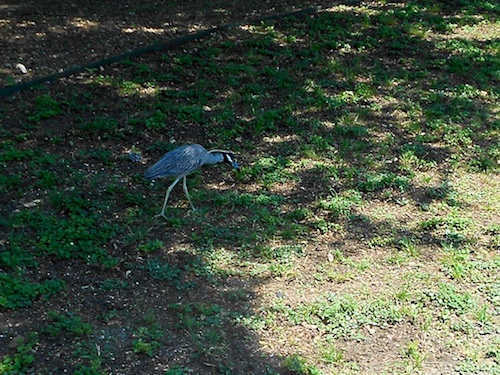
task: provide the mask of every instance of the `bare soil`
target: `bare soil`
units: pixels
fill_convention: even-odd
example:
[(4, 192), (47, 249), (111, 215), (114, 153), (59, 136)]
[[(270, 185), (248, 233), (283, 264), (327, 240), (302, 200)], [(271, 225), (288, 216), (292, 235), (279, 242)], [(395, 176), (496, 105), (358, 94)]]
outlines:
[[(113, 1), (65, 1), (46, 2), (32, 1), (20, 2), (11, 0), (0, 2), (0, 48), (2, 52), (0, 56), (0, 80), (5, 86), (7, 77), (13, 78), (16, 83), (38, 78), (77, 66), (147, 46), (154, 43), (161, 43), (188, 33), (236, 22), (241, 22), (263, 16), (290, 12), (313, 6), (329, 6), (335, 2), (329, 1), (268, 1), (256, 2), (222, 1), (201, 2), (195, 1), (149, 1), (145, 3), (139, 0)], [(18, 64), (22, 64), (26, 69), (26, 74), (22, 71)]]
[[(82, 348), (82, 352), (113, 352), (109, 374), (162, 374), (177, 364), (189, 363), (195, 374), (213, 374), (223, 370), (219, 368), (220, 363), (232, 363), (232, 374), (264, 374), (269, 367), (287, 375), (287, 370), (281, 369), (282, 358), (262, 351), (256, 338), (242, 328), (227, 324), (218, 331), (225, 336), (222, 341), (228, 344), (223, 358), (198, 358), (194, 364), (191, 357), (194, 349), (189, 347), (188, 332), (174, 328), (180, 323), (169, 307), (173, 304), (216, 302), (226, 311), (251, 309), (253, 303), (254, 287), (252, 280), (229, 278), (221, 285), (210, 285), (180, 294), (144, 279), (127, 268), (108, 269), (96, 267), (82, 270), (78, 261), (42, 263), (33, 279), (62, 278), (66, 283), (66, 291), (50, 301), (50, 311), (78, 311), (85, 321), (94, 324), (104, 316), (109, 316), (107, 324), (103, 327), (99, 322), (100, 332), (91, 348)], [(92, 62), (198, 31), (230, 23), (302, 9), (310, 6), (329, 5), (331, 1), (260, 1), (256, 2), (226, 1), (145, 1), (137, 0), (113, 1), (23, 1), (8, 0), (0, 2), (0, 86), (4, 87), (43, 77)], [(0, 355), (13, 354), (20, 342), (26, 341), (30, 332), (42, 332), (50, 321), (46, 304), (37, 304), (29, 308), (0, 314)], [(61, 374), (75, 371), (74, 362), (75, 354), (67, 351), (74, 338), (59, 337), (42, 341), (34, 348), (37, 359), (36, 368), (44, 373)], [(141, 325), (151, 310), (155, 311), (155, 319), (165, 331), (169, 345), (165, 345), (151, 357), (146, 355), (140, 356), (131, 351), (131, 343), (135, 338), (125, 327), (132, 325)], [(97, 287), (111, 279), (120, 280), (135, 287), (103, 293)], [(157, 236), (163, 239), (167, 247), (182, 244), (184, 233), (170, 233)], [(70, 143), (54, 146), (60, 153), (73, 154), (85, 140), (75, 139)], [(16, 113), (8, 113), (2, 120), (12, 133), (21, 134), (23, 129), (16, 130)], [(248, 297), (243, 301), (225, 300), (224, 295), (233, 290), (248, 290)], [(169, 262), (189, 262), (190, 255), (178, 250), (169, 254)], [(108, 115), (112, 116), (116, 101), (103, 90), (101, 101), (110, 103)], [(53, 83), (63, 91), (78, 77), (73, 76)], [(21, 97), (28, 102), (36, 95), (26, 91), (20, 96), (5, 98), (9, 103)], [(13, 211), (12, 201), (3, 197), (1, 213)], [(131, 173), (139, 171), (144, 165), (126, 164)], [(107, 141), (107, 147), (116, 151), (123, 147), (119, 144)], [(100, 341), (112, 337), (112, 347), (102, 347)], [(109, 245), (122, 255), (128, 251), (117, 244)], [(47, 124), (57, 134), (64, 124)], [(164, 231), (163, 225), (151, 228), (152, 234)], [(97, 165), (81, 166), (90, 173)], [(26, 197), (21, 203), (30, 201), (35, 197)], [(42, 147), (50, 147), (41, 139)], [(17, 108), (24, 111), (22, 102)], [(147, 259), (132, 259), (141, 262)]]
[[(257, 336), (241, 327), (223, 322), (219, 332), (226, 347), (215, 356), (192, 358), (193, 349), (188, 338), (193, 332), (178, 328), (182, 313), (175, 310), (174, 305), (217, 303), (225, 313), (248, 311), (281, 298), (291, 303), (314, 298), (324, 292), (324, 283), (318, 291), (312, 271), (317, 263), (324, 263), (335, 250), (339, 249), (354, 261), (364, 259), (368, 252), (373, 259), (387, 257), (390, 250), (375, 250), (366, 244), (375, 232), (363, 223), (349, 227), (349, 234), (318, 235), (305, 245), (307, 251), (297, 273), (279, 279), (263, 280), (234, 276), (179, 293), (174, 288), (146, 279), (126, 263), (147, 264), (148, 254), (139, 255), (119, 242), (109, 244), (108, 252), (126, 260), (113, 270), (95, 265), (83, 269), (77, 260), (45, 262), (37, 270), (34, 279), (62, 278), (66, 283), (66, 290), (50, 300), (50, 311), (79, 311), (84, 320), (99, 328), (91, 347), (80, 348), (82, 353), (95, 352), (115, 353), (114, 357), (106, 359), (109, 374), (162, 374), (176, 364), (190, 363), (194, 374), (224, 373), (221, 364), (231, 363), (231, 374), (266, 374), (269, 368), (282, 374), (290, 374), (282, 365), (284, 356), (300, 352), (306, 355), (317, 350), (316, 338), (325, 334), (312, 325), (284, 328), (282, 337), (264, 332)], [(200, 30), (257, 17), (294, 11), (312, 6), (330, 7), (337, 3), (325, 0), (311, 1), (286, 0), (272, 1), (164, 1), (156, 0), (92, 1), (76, 0), (51, 2), (3, 0), (0, 5), (0, 86), (29, 81), (77, 66)], [(363, 373), (376, 374), (386, 369), (386, 364), (397, 361), (397, 354), (411, 336), (417, 339), (420, 334), (411, 323), (404, 322), (388, 329), (368, 327), (363, 342), (344, 341), (338, 347), (347, 354), (344, 361), (357, 363)], [(12, 352), (17, 348), (16, 339), (35, 331), (43, 331), (49, 320), (46, 303), (23, 309), (0, 313), (0, 357)], [(66, 350), (69, 338), (58, 336), (51, 340), (43, 340), (35, 349), (37, 358), (44, 358), (37, 365), (49, 374), (61, 374), (75, 371), (74, 354)], [(189, 252), (188, 234), (172, 229), (167, 233), (163, 224), (153, 220), (149, 229), (151, 235), (162, 240), (168, 250), (165, 255), (171, 264), (190, 264), (196, 261)], [(153, 309), (155, 321), (165, 330), (161, 348), (152, 355), (138, 355), (132, 351), (130, 343), (136, 339), (125, 327), (145, 325)], [(444, 341), (425, 348), (429, 356), (424, 372), (430, 374), (452, 373), (458, 361)], [(392, 201), (388, 209), (385, 202), (374, 203), (371, 209), (392, 210), (400, 222), (413, 223), (426, 216), (424, 211), (418, 218)], [(117, 97), (111, 97), (106, 90), (101, 91), (94, 94), (109, 105), (107, 115), (112, 117), (114, 111), (133, 110), (133, 106)], [(42, 139), (33, 142), (57, 149), (57, 153), (74, 154), (79, 146), (89, 140), (76, 138), (62, 144), (50, 145)], [(17, 203), (0, 196), (0, 214), (11, 212), (23, 204), (37, 198), (35, 191), (31, 197), (21, 197)], [(379, 282), (390, 286), (390, 275), (377, 276), (375, 268), (373, 277), (359, 277), (359, 284), (366, 284), (366, 290), (376, 290)], [(221, 192), (234, 186), (232, 181), (221, 182), (207, 169), (202, 178), (209, 185), (214, 183)], [(22, 96), (4, 98), (21, 112), (25, 111), (23, 100), (36, 95), (26, 91)], [(122, 141), (98, 139), (99, 143), (119, 154), (125, 152)], [(22, 129), (16, 130), (16, 113), (7, 113), (1, 121), (15, 134), (22, 134)], [(304, 178), (304, 204), (313, 199), (315, 180)], [(143, 170), (145, 165), (123, 162), (123, 172), (132, 175)], [(119, 280), (134, 287), (101, 289), (110, 280)], [(63, 93), (79, 77), (70, 77), (56, 83)], [(414, 202), (423, 202), (423, 195), (416, 186), (410, 193)], [(80, 166), (90, 174), (101, 165), (97, 162)], [(445, 150), (437, 150), (434, 160), (445, 160), (448, 156)], [(338, 294), (349, 286), (332, 282), (331, 286)], [(47, 125), (56, 133), (65, 125), (51, 122)], [(197, 280), (197, 275), (188, 273), (183, 276), (185, 283)], [(301, 194), (289, 186), (282, 186), (284, 194)], [(246, 293), (242, 298), (228, 298), (231, 293)], [(136, 189), (132, 181), (124, 181), (126, 189)], [(399, 278), (397, 267), (392, 270), (395, 279)], [(428, 244), (437, 243), (440, 239), (429, 239)], [(432, 259), (434, 255), (424, 251), (423, 255)], [(200, 311), (200, 319), (208, 318)], [(116, 209), (117, 215), (124, 210)]]

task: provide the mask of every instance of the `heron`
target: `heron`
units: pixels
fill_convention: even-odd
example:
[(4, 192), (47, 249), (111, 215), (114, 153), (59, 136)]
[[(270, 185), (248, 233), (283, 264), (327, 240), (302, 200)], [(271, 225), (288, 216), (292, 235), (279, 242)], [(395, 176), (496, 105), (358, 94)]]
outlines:
[(197, 170), (205, 164), (229, 163), (234, 168), (238, 170), (239, 166), (233, 152), (226, 150), (213, 149), (209, 151), (199, 144), (189, 144), (177, 148), (168, 152), (157, 162), (145, 171), (144, 175), (146, 179), (151, 180), (169, 177), (175, 177), (174, 181), (167, 189), (162, 210), (159, 216), (166, 218), (165, 211), (170, 194), (175, 185), (182, 179), (183, 181), (183, 188), (186, 196), (193, 211), (196, 210), (190, 198), (186, 182), (186, 176)]

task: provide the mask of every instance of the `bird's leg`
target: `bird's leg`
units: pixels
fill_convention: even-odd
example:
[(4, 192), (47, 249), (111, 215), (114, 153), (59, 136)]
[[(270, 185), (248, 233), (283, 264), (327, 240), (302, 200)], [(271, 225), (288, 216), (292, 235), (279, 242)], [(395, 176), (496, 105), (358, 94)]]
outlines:
[(184, 176), (183, 179), (183, 185), (184, 191), (190, 204), (193, 211), (196, 211), (196, 209), (193, 204), (190, 198), (186, 182), (186, 176)]
[(162, 210), (159, 216), (164, 216), (162, 217), (167, 218), (165, 215), (165, 211), (169, 197), (170, 194), (175, 185), (180, 181), (180, 177), (179, 177), (175, 179), (175, 180), (168, 188), (166, 192), (166, 194)]

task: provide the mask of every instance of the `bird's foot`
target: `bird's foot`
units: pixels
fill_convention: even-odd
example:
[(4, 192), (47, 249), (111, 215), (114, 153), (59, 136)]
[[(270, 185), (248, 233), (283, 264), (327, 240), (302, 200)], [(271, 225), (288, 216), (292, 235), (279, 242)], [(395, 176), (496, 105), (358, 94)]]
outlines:
[(160, 213), (156, 215), (155, 214), (155, 218), (163, 217), (164, 219), (168, 220), (168, 217), (164, 214), (166, 213), (162, 212)]

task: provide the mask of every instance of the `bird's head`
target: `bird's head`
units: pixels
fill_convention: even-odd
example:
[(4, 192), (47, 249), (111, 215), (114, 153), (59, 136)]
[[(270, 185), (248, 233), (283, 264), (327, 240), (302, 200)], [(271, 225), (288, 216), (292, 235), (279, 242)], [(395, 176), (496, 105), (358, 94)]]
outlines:
[(220, 155), (221, 158), (220, 162), (224, 162), (229, 164), (235, 169), (239, 169), (239, 165), (236, 158), (234, 153), (232, 151), (224, 150), (211, 150), (210, 153), (216, 155), (216, 154)]
[(233, 152), (226, 152), (224, 155), (224, 161), (230, 164), (235, 169), (239, 169), (239, 165)]

